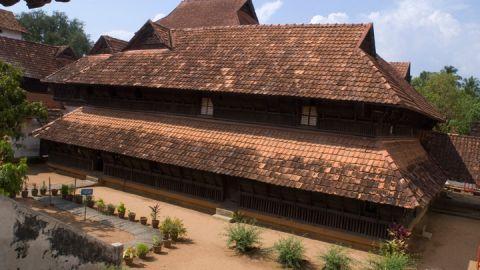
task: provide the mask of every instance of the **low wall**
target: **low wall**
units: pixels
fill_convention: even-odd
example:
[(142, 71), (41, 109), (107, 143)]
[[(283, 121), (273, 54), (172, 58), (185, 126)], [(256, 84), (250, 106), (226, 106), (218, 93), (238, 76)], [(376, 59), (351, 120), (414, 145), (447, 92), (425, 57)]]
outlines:
[(115, 246), (107, 244), (72, 227), (50, 216), (32, 210), (4, 196), (0, 196), (0, 211), (1, 215), (0, 228), (0, 269), (101, 269), (101, 264), (120, 264), (123, 246)]

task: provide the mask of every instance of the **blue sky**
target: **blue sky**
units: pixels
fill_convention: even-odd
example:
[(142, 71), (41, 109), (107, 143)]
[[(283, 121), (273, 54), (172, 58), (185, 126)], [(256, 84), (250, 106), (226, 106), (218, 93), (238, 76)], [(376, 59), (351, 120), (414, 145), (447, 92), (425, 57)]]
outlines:
[[(446, 65), (453, 65), (459, 68), (461, 75), (480, 77), (480, 7), (480, 1), (475, 0), (330, 0), (252, 0), (262, 23), (273, 24), (298, 23), (333, 23), (374, 22), (377, 50), (379, 54), (389, 61), (411, 61), (414, 75), (423, 70), (437, 71)], [(77, 18), (85, 22), (86, 31), (94, 41), (102, 34), (109, 34), (126, 40), (149, 19), (158, 18), (167, 14), (181, 1), (179, 0), (72, 0), (70, 3), (53, 3), (42, 8), (48, 12), (55, 10), (66, 12), (68, 16)], [(6, 8), (16, 13), (28, 10), (22, 2), (13, 7)]]

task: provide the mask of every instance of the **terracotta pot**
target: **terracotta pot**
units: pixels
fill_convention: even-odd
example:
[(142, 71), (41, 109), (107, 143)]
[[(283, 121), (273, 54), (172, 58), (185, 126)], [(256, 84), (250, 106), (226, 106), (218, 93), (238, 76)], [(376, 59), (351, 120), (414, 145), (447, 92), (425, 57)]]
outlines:
[(40, 189), (40, 194), (43, 196), (45, 196), (47, 192), (47, 190), (45, 189)]
[(159, 220), (152, 220), (152, 226), (153, 228), (158, 229), (159, 225)]
[(172, 241), (169, 239), (164, 239), (163, 242), (164, 247), (167, 248), (171, 248)]
[(33, 194), (31, 195), (35, 197), (38, 196), (38, 189), (32, 189), (31, 193)]
[(58, 194), (58, 189), (51, 189), (51, 192), (52, 196), (57, 196)]
[(153, 246), (153, 249), (154, 253), (159, 254), (160, 254), (162, 249), (162, 245), (161, 244), (157, 246)]
[(145, 217), (140, 217), (140, 221), (142, 225), (147, 225), (147, 218)]
[(118, 212), (118, 216), (119, 218), (124, 219), (125, 217), (125, 212)]
[(134, 213), (129, 213), (128, 218), (130, 221), (134, 222), (135, 220), (135, 218), (136, 214)]
[(23, 190), (21, 193), (22, 198), (27, 198), (28, 196), (28, 190)]

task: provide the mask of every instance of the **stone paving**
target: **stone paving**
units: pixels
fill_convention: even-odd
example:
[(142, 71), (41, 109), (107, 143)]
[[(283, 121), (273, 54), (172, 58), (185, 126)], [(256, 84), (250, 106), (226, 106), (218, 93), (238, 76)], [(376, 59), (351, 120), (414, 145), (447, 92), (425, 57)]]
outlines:
[[(87, 219), (98, 222), (104, 225), (114, 227), (132, 234), (135, 237), (132, 241), (125, 243), (125, 247), (133, 246), (138, 243), (144, 243), (148, 245), (152, 245), (152, 239), (155, 234), (161, 239), (161, 234), (159, 230), (148, 226), (142, 225), (136, 222), (132, 222), (127, 219), (122, 219), (116, 216), (109, 216), (87, 207)], [(56, 208), (63, 210), (75, 215), (83, 217), (85, 209), (84, 205), (77, 204), (73, 202), (65, 200), (58, 196), (56, 197), (52, 197), (52, 202)], [(43, 197), (35, 197), (33, 198), (45, 204), (49, 204), (50, 200), (48, 196)]]

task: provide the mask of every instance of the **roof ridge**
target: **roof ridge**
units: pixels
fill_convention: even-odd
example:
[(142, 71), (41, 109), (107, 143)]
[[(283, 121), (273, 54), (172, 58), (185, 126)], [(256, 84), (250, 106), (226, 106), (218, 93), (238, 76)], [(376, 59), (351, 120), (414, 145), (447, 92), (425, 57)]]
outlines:
[(49, 47), (53, 49), (58, 49), (59, 46), (70, 46), (68, 45), (56, 45), (46, 44), (38, 42), (30, 41), (19, 39), (15, 39), (4, 36), (0, 36), (0, 38), (2, 38), (14, 41), (15, 42), (20, 42), (32, 44), (38, 45), (46, 47)]
[[(342, 23), (322, 24), (318, 24), (304, 23), (300, 24), (296, 23), (290, 24), (256, 24), (240, 25), (218, 26), (199, 27), (189, 28), (172, 28), (172, 30), (183, 31), (190, 31), (213, 30), (223, 29), (246, 28), (268, 28), (272, 27), (283, 28), (314, 28), (337, 27), (342, 27), (349, 26), (354, 27), (367, 26), (372, 23)], [(157, 22), (153, 22), (157, 24), (161, 24)]]
[[(43, 82), (47, 80), (51, 77), (60, 72), (66, 69), (72, 65), (84, 59), (91, 57), (98, 57), (107, 55), (110, 56), (113, 54), (97, 54), (95, 55), (87, 55), (76, 60), (67, 65), (66, 65), (52, 73), (40, 80)], [(84, 68), (79, 70), (74, 74), (74, 73), (69, 74), (72, 75), (76, 75), (76, 73), (79, 73), (94, 67), (96, 65), (88, 65)], [(107, 58), (103, 59), (106, 60)]]

